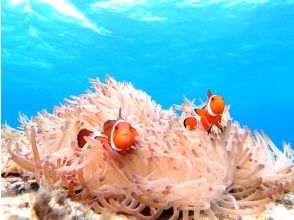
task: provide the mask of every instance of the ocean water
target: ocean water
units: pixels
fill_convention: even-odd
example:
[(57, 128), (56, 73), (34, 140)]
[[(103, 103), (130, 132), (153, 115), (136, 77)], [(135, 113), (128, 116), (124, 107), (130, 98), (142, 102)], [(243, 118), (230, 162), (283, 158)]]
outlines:
[(83, 93), (89, 86), (88, 79), (98, 77), (104, 81), (106, 72), (120, 81), (129, 81), (137, 88), (145, 91), (151, 95), (153, 99), (165, 108), (169, 108), (173, 104), (180, 104), (184, 95), (191, 99), (198, 98), (206, 99), (207, 88), (214, 93), (223, 95), (227, 104), (231, 105), (231, 116), (243, 125), (247, 125), (252, 129), (263, 130), (271, 137), (275, 144), (281, 147), (283, 141), (294, 143), (294, 13), (294, 0), (217, 0), (155, 1), (111, 0), (107, 1), (31, 0), (2, 0), (2, 112), (1, 123), (7, 123), (16, 128), (19, 124), (17, 119), (19, 111), (31, 117), (44, 108), (50, 112), (53, 106), (63, 102), (63, 98)]

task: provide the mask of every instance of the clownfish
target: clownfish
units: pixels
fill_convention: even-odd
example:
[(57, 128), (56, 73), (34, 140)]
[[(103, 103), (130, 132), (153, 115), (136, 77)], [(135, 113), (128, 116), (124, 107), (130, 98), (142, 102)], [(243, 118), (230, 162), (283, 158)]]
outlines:
[(222, 130), (222, 126), (220, 125), (221, 119), (223, 113), (225, 108), (225, 104), (224, 99), (222, 96), (216, 95), (212, 95), (211, 91), (209, 89), (207, 93), (208, 99), (208, 100), (206, 104), (201, 108), (194, 108), (195, 116), (189, 116), (185, 118), (183, 123), (185, 128), (187, 128), (191, 131), (195, 129), (197, 124), (201, 124), (205, 130), (206, 130), (209, 134), (213, 125), (217, 126), (220, 130)]
[(132, 127), (130, 123), (126, 122), (121, 116), (121, 107), (119, 110), (119, 115), (118, 119), (114, 120), (109, 120), (104, 123), (103, 127), (103, 131), (102, 133), (96, 132), (91, 131), (87, 129), (81, 129), (77, 137), (78, 142), (78, 146), (81, 148), (86, 144), (86, 140), (83, 138), (86, 136), (91, 137), (102, 142), (102, 143), (106, 143), (115, 151), (121, 154), (125, 154), (129, 148), (131, 148), (135, 143), (135, 139), (138, 134), (135, 128)]

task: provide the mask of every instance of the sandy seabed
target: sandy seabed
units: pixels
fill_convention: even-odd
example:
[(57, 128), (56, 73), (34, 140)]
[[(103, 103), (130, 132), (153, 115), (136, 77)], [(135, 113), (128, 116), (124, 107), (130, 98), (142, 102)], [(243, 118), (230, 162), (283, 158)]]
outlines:
[[(88, 206), (76, 201), (74, 201), (68, 197), (66, 190), (54, 189), (45, 182), (42, 182), (40, 186), (33, 180), (28, 180), (17, 177), (9, 177), (1, 178), (1, 200), (0, 219), (6, 220), (47, 219), (70, 219), (74, 220), (83, 219), (98, 219), (102, 220), (111, 219), (123, 220), (130, 219), (137, 219), (130, 216), (107, 213), (102, 214), (102, 215), (95, 212)], [(243, 216), (242, 219), (247, 220), (294, 220), (294, 210), (293, 206), (294, 202), (294, 196), (293, 191), (285, 191), (276, 197), (274, 201), (268, 204), (265, 212), (258, 216)], [(217, 217), (224, 220), (227, 219), (235, 219), (232, 217), (222, 215)], [(202, 215), (201, 219), (210, 219), (206, 216)], [(160, 219), (164, 219), (163, 215)]]

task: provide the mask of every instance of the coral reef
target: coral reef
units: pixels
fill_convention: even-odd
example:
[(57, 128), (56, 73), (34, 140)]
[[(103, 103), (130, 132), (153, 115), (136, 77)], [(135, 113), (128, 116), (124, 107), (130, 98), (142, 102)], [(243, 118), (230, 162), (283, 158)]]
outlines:
[[(78, 97), (72, 97), (59, 107), (55, 107), (52, 114), (45, 111), (41, 112), (31, 120), (21, 115), (22, 129), (16, 130), (6, 126), (2, 127), (2, 145), (3, 151), (2, 160), (6, 163), (1, 174), (18, 173), (34, 176), (39, 183), (44, 177), (53, 187), (61, 186), (68, 189), (69, 195), (74, 199), (90, 205), (96, 212), (121, 212), (130, 214), (140, 219), (156, 219), (167, 209), (171, 219), (190, 218), (199, 219), (202, 212), (206, 213), (211, 219), (217, 219), (216, 212), (240, 217), (244, 215), (259, 214), (265, 210), (265, 205), (271, 201), (274, 195), (284, 189), (293, 187), (293, 151), (289, 145), (284, 144), (284, 152), (280, 151), (265, 134), (257, 132), (252, 133), (248, 128), (242, 128), (238, 123), (231, 120), (228, 111), (224, 113), (222, 124), (225, 128), (223, 132), (213, 130), (210, 136), (202, 128), (189, 132), (182, 125), (184, 116), (178, 116), (172, 109), (164, 110), (142, 91), (134, 89), (130, 83), (119, 83), (108, 76), (105, 85), (98, 80), (92, 80), (93, 91), (89, 91)], [(87, 144), (82, 148), (77, 147), (77, 135), (80, 129), (84, 128), (94, 131), (100, 131), (105, 120), (116, 118), (119, 106), (122, 108), (122, 116), (135, 127), (139, 134), (136, 140), (136, 149), (123, 156), (109, 151), (102, 146), (101, 142), (90, 138), (86, 138)], [(188, 115), (191, 103), (186, 102), (183, 107)]]

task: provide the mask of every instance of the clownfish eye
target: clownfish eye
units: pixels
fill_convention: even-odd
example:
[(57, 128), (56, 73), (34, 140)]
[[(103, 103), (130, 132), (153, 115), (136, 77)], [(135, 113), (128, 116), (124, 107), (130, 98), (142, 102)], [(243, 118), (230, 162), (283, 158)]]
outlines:
[(115, 129), (116, 131), (118, 128), (118, 126), (116, 126)]
[(214, 100), (214, 96), (211, 100), (212, 102)]

